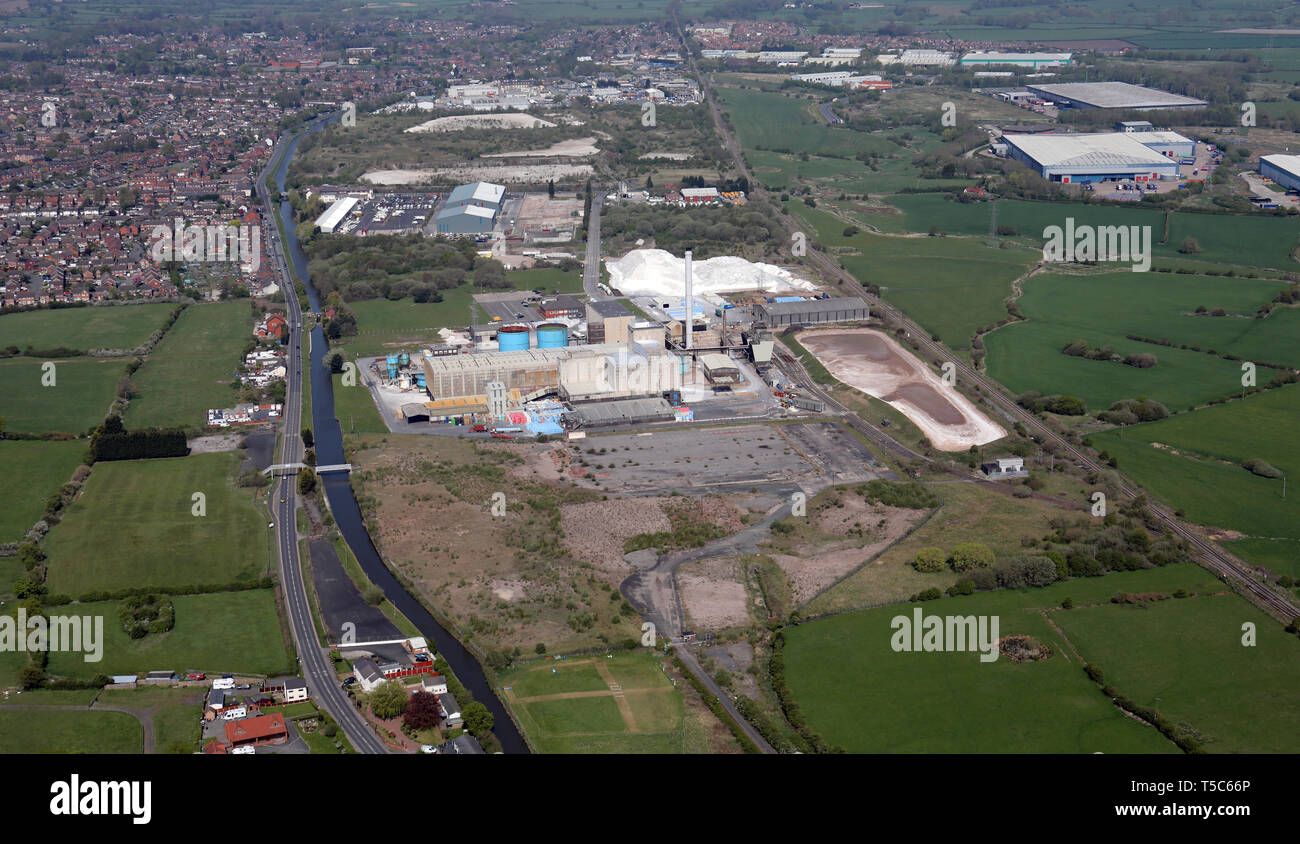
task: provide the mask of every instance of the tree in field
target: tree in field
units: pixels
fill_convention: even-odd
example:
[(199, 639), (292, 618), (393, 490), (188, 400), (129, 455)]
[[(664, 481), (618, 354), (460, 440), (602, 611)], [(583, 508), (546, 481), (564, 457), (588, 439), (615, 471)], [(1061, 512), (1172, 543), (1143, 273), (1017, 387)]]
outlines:
[(312, 448), (314, 445), (314, 435), (311, 428), (301, 428), (301, 438), (305, 448)]
[(465, 706), (462, 711), (462, 716), (464, 720), (466, 729), (475, 736), (481, 736), (489, 734), (494, 724), (494, 718), (483, 703), (475, 701)]
[(1180, 245), (1178, 251), (1184, 254), (1197, 254), (1202, 251), (1197, 240), (1192, 237), (1185, 237)]
[(370, 696), (369, 700), (372, 710), (378, 718), (387, 719), (395, 717), (403, 713), (407, 706), (408, 700), (405, 688), (401, 682), (394, 680), (388, 680), (381, 684)]
[(408, 699), (403, 715), (403, 722), (405, 726), (418, 730), (436, 726), (439, 718), (439, 710), (436, 696), (430, 693), (422, 691), (417, 691)]
[(336, 352), (330, 356), (328, 363), (330, 372), (334, 374), (343, 372), (345, 360), (341, 353)]
[(978, 568), (985, 568), (992, 565), (995, 558), (991, 549), (981, 543), (973, 542), (967, 542), (956, 545), (948, 559), (949, 565), (957, 572), (963, 572)]

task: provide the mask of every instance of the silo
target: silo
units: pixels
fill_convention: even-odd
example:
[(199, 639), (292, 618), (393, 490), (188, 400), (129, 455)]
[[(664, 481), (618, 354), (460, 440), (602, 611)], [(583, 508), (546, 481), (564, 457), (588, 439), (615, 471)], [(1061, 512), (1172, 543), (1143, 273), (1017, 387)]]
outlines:
[(537, 348), (553, 348), (566, 347), (568, 343), (568, 326), (562, 323), (545, 323), (537, 327)]
[(528, 326), (512, 325), (499, 328), (497, 338), (500, 351), (513, 351), (526, 350), (530, 348), (530, 338)]

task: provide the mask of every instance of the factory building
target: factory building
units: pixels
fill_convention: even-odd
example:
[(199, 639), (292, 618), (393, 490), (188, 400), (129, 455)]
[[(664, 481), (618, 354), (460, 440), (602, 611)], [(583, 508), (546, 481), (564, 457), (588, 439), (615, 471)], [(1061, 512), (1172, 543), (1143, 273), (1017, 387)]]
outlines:
[(426, 390), (434, 402), (461, 399), (486, 402), (490, 384), (500, 383), (507, 392), (517, 392), (524, 397), (552, 390), (571, 401), (654, 395), (680, 386), (683, 374), (682, 362), (662, 346), (629, 342), (578, 346), (563, 346), (497, 351), (442, 357), (426, 356), (423, 361)]
[(725, 354), (717, 353), (707, 353), (700, 356), (698, 360), (709, 383), (717, 385), (733, 384), (741, 382), (741, 374), (739, 368), (733, 360)]
[(586, 318), (588, 325), (588, 341), (592, 343), (622, 343), (628, 341), (628, 332), (635, 319), (634, 315), (619, 302), (611, 300), (592, 301), (586, 304)]
[(1195, 142), (1173, 132), (1120, 133), (1122, 132), (1061, 135), (1003, 135), (1001, 141), (1006, 144), (1008, 157), (1021, 162), (1047, 180), (1068, 183), (1120, 180), (1150, 181), (1178, 177), (1178, 162), (1165, 151), (1174, 151), (1175, 155), (1192, 154)]
[(815, 299), (790, 302), (766, 302), (755, 306), (755, 314), (758, 320), (772, 328), (794, 325), (838, 322), (863, 321), (869, 319), (868, 305), (862, 299), (854, 297)]
[(1029, 91), (1043, 99), (1063, 107), (1091, 109), (1108, 109), (1137, 111), (1171, 109), (1191, 109), (1202, 108), (1208, 105), (1205, 101), (1122, 82), (1096, 82), (1092, 83), (1068, 83), (1026, 86)]
[(331, 235), (353, 210), (359, 201), (357, 197), (345, 196), (334, 201), (315, 221), (315, 226), (323, 233)]
[(961, 67), (1020, 67), (1035, 68), (1069, 66), (1072, 57), (1071, 53), (1053, 53), (1025, 52), (1021, 53), (976, 51), (964, 55), (959, 62)]
[(1279, 154), (1260, 156), (1259, 171), (1260, 175), (1289, 190), (1300, 190), (1300, 156)]
[(451, 191), (442, 209), (437, 214), (436, 225), (438, 234), (479, 234), (491, 232), (500, 213), (505, 192), (504, 186), (481, 181), (459, 186)]

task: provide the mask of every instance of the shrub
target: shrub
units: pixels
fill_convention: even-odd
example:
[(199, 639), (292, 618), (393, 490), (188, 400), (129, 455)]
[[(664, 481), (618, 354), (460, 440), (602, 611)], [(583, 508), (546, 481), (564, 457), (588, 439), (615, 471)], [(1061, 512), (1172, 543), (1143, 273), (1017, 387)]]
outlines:
[(991, 549), (981, 543), (973, 542), (967, 542), (956, 545), (947, 561), (953, 570), (960, 573), (974, 569), (991, 567), (995, 558)]
[(913, 568), (919, 572), (937, 572), (943, 570), (947, 560), (947, 556), (941, 548), (933, 547), (927, 547), (917, 552), (912, 561)]

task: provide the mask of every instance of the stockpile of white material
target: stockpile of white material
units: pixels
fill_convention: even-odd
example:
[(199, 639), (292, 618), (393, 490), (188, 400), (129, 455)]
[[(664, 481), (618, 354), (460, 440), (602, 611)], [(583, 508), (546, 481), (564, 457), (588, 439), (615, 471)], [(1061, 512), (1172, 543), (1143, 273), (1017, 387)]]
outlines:
[[(790, 291), (809, 292), (818, 289), (813, 283), (796, 277), (786, 269), (771, 264), (751, 262), (735, 256), (722, 256), (703, 260), (694, 259), (692, 267), (694, 295), (701, 295), (751, 291), (770, 293)], [(617, 260), (605, 259), (610, 276), (610, 285), (626, 295), (665, 297), (682, 296), (684, 292), (684, 259), (660, 249), (637, 249)]]

